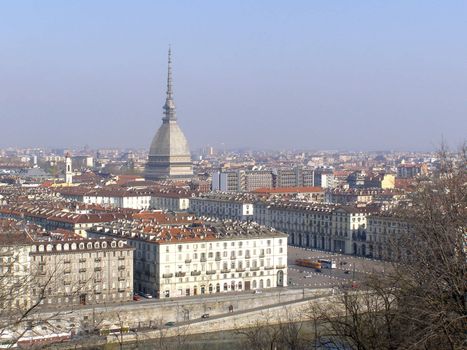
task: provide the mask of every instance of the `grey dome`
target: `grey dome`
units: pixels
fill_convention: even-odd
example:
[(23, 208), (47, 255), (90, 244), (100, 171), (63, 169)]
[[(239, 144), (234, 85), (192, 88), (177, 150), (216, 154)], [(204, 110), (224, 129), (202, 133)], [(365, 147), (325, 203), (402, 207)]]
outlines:
[(169, 122), (165, 122), (161, 125), (153, 139), (150, 148), (149, 152), (149, 156), (178, 156), (190, 157), (190, 151), (187, 140), (179, 126), (175, 121), (171, 121)]
[(175, 110), (175, 104), (173, 99), (171, 67), (171, 54), (169, 49), (169, 58), (167, 88), (167, 95), (165, 104), (163, 107), (164, 113), (163, 122), (153, 139), (150, 147), (148, 159), (145, 169), (145, 178), (148, 180), (174, 179), (189, 179), (193, 176), (192, 162), (188, 143), (182, 131), (178, 125)]

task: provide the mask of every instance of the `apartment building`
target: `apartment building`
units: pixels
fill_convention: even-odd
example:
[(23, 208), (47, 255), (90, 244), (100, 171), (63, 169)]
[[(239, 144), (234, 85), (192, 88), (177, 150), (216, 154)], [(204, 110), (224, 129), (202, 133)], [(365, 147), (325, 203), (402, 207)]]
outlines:
[(40, 303), (55, 305), (79, 305), (113, 303), (132, 300), (133, 292), (133, 248), (127, 245), (126, 241), (109, 238), (105, 239), (69, 239), (46, 241), (34, 241), (31, 246), (30, 256), (31, 260), (31, 275), (36, 276), (37, 286), (31, 288), (32, 298), (37, 298), (42, 291), (41, 286), (45, 287), (44, 299)]
[(190, 199), (190, 206), (189, 210), (197, 216), (202, 216), (215, 217), (221, 219), (226, 219), (243, 221), (251, 219), (254, 214), (254, 207), (253, 203), (257, 200), (257, 196), (245, 193), (241, 194), (225, 193), (206, 193)]
[(24, 310), (34, 304), (60, 306), (95, 304), (118, 302), (132, 300), (133, 288), (133, 248), (127, 245), (126, 241), (109, 237), (105, 239), (85, 239), (70, 231), (63, 230), (47, 231), (39, 226), (9, 219), (0, 219), (0, 277), (2, 282), (0, 286), (2, 308)]
[(124, 237), (136, 250), (134, 284), (137, 290), (162, 298), (260, 289), (287, 285), (287, 235), (260, 225), (246, 222), (241, 223), (229, 221), (204, 221), (193, 218), (190, 224), (182, 224), (174, 222), (170, 225), (161, 226), (152, 222), (136, 221), (131, 223), (120, 221), (96, 226), (89, 231), (89, 235), (95, 237)]
[(354, 243), (354, 249), (363, 255), (368, 255), (376, 258), (385, 259), (392, 259), (398, 256), (394, 245), (397, 240), (397, 237), (404, 235), (409, 231), (409, 224), (405, 221), (395, 215), (388, 213), (376, 213), (371, 215), (367, 219), (367, 230), (362, 230), (361, 236)]
[(194, 194), (194, 192), (180, 189), (161, 189), (152, 191), (151, 196), (150, 209), (164, 210), (175, 211), (185, 211), (189, 209), (190, 204), (190, 200)]
[(249, 192), (259, 188), (273, 188), (273, 173), (269, 170), (232, 170), (228, 171), (215, 171), (212, 175), (212, 191), (233, 192)]
[(88, 204), (94, 204), (116, 208), (127, 208), (141, 210), (145, 210), (149, 209), (151, 202), (151, 191), (128, 189), (117, 187), (112, 187), (93, 189), (86, 187), (74, 187), (72, 188), (65, 188), (58, 190), (63, 198)]
[(274, 176), (273, 187), (308, 187), (315, 186), (314, 175), (314, 169), (309, 168), (297, 167), (291, 168), (279, 168), (274, 170)]
[(52, 207), (43, 207), (18, 204), (19, 205), (12, 205), (0, 208), (0, 218), (10, 218), (18, 220), (26, 220), (32, 223), (40, 225), (47, 230), (63, 229), (72, 231), (84, 237), (86, 236), (86, 230), (98, 223), (103, 222), (108, 222), (113, 221), (119, 218), (131, 218), (132, 214), (120, 212), (90, 212), (86, 210), (73, 212), (66, 209), (59, 209)]

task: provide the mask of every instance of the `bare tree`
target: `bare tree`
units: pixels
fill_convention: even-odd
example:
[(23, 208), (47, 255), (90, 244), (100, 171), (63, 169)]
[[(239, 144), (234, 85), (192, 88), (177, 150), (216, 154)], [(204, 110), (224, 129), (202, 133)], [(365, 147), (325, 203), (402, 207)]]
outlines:
[(466, 222), (467, 218), (467, 202), (466, 147), (457, 154), (451, 154), (443, 148), (440, 153), (438, 168), (432, 178), (420, 180), (416, 191), (412, 194), (410, 204), (396, 209), (394, 213), (397, 219), (406, 223), (406, 230), (393, 238), (391, 245), (393, 268), (382, 276), (373, 276), (364, 283), (360, 292), (353, 294), (345, 289), (338, 299), (334, 307), (319, 311), (326, 324), (325, 334), (327, 339), (361, 350), (376, 349), (447, 349), (454, 350), (467, 348), (467, 258), (466, 254), (467, 244)]

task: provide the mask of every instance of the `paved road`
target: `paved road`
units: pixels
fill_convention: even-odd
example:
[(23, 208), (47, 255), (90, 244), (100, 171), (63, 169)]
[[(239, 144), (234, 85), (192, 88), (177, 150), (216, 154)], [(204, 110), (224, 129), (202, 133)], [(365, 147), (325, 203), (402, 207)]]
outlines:
[[(379, 274), (383, 273), (391, 268), (390, 263), (378, 260), (352, 256), (335, 253), (331, 253), (315, 250), (289, 246), (288, 251), (288, 269), (289, 287), (297, 287), (318, 288), (338, 286), (344, 284), (350, 284), (354, 281), (362, 280), (366, 276), (373, 273)], [(299, 258), (307, 258), (315, 260), (322, 259), (329, 259), (336, 261), (337, 269), (321, 269), (321, 272), (316, 272), (315, 269), (295, 265), (295, 260)]]

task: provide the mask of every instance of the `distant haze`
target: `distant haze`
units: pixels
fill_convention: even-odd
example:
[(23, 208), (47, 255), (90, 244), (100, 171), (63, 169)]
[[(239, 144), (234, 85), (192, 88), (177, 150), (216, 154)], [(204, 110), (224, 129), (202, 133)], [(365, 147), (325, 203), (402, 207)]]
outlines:
[(161, 121), (165, 96), (167, 48), (170, 42), (173, 52), (174, 88), (178, 119), (193, 149), (207, 145), (230, 148), (247, 147), (266, 149), (400, 149), (423, 150), (436, 148), (443, 137), (452, 146), (460, 144), (467, 136), (467, 1), (396, 0), (390, 1), (278, 1), (42, 1), (4, 1), (0, 3), (0, 146), (107, 147), (149, 148), (151, 140)]

